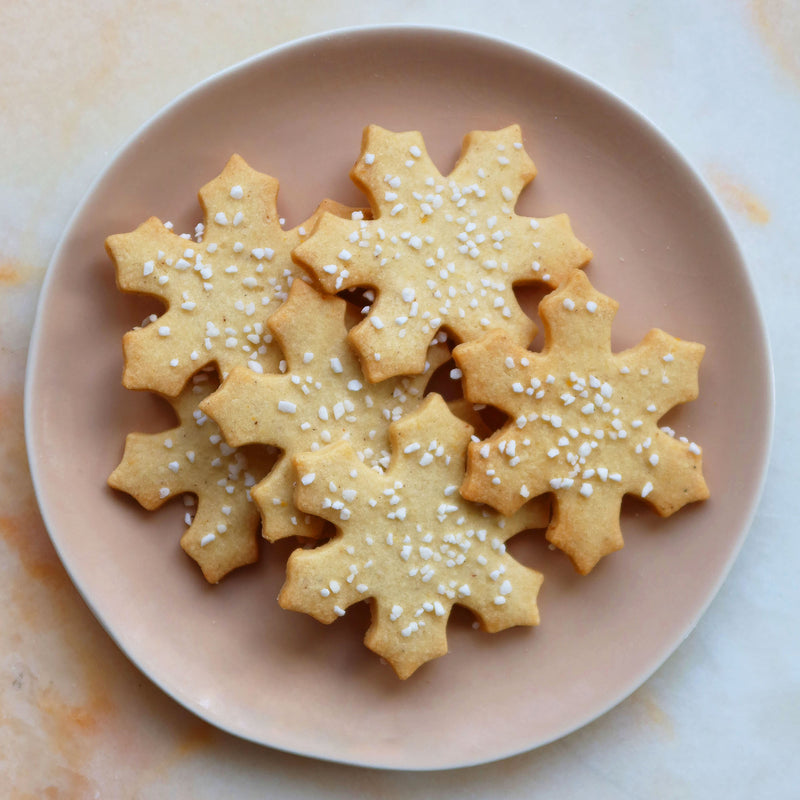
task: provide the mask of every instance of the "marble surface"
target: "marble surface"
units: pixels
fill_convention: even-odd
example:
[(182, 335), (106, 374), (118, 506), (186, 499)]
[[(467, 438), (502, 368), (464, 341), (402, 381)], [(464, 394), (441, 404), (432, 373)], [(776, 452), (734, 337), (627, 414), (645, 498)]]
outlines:
[[(800, 549), (791, 503), (798, 464), (800, 396), (796, 311), (800, 306), (798, 199), (800, 107), (800, 9), (790, 0), (681, 0), (671, 3), (619, 0), (588, 4), (558, 0), (512, 0), (492, 5), (491, 17), (476, 0), (437, 3), (432, 11), (414, 0), (390, 3), (238, 0), (228, 3), (110, 0), (83, 5), (47, 0), (41, 3), (3, 3), (0, 19), (0, 410), (0, 796), (12, 798), (329, 797), (493, 797), (692, 798), (799, 797), (797, 750), (800, 739), (800, 583), (795, 579)], [(543, 748), (497, 763), (462, 770), (418, 774), (359, 769), (309, 760), (240, 741), (195, 718), (154, 687), (122, 654), (94, 618), (62, 568), (40, 519), (26, 462), (22, 405), (27, 349), (41, 283), (57, 241), (74, 209), (99, 171), (136, 128), (175, 96), (219, 69), (298, 36), (346, 26), (397, 22), (455, 26), (492, 34), (529, 47), (593, 78), (643, 112), (682, 150), (722, 203), (748, 262), (771, 338), (776, 382), (776, 435), (764, 495), (749, 535), (724, 585), (695, 630), (655, 675), (614, 710), (577, 732)]]

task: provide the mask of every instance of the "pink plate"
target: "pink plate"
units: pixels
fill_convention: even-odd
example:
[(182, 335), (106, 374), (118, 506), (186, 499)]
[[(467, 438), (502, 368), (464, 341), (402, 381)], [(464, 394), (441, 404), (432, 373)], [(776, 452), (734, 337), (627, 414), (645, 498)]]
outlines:
[[(743, 260), (715, 200), (685, 161), (645, 119), (589, 81), (526, 50), (474, 34), (422, 28), (393, 27), (336, 32), (283, 46), (217, 75), (174, 102), (137, 133), (102, 173), (65, 232), (46, 277), (30, 355), (26, 404), (30, 461), (44, 518), (65, 567), (102, 624), (138, 667), (177, 701), (220, 728), (271, 747), (353, 764), (410, 769), (429, 769), (478, 764), (530, 749), (568, 733), (612, 707), (639, 686), (685, 638), (719, 587), (750, 525), (760, 493), (771, 433), (772, 379), (764, 330)], [(455, 613), (449, 629), (450, 653), (403, 682), (360, 643), (369, 618), (364, 606), (329, 627), (279, 608), (276, 601), (291, 544), (263, 545), (261, 562), (209, 587), (179, 547), (183, 510), (179, 502), (152, 514), (105, 487), (129, 430), (166, 423), (154, 399), (121, 388), (121, 338), (153, 305), (118, 293), (103, 241), (108, 234), (129, 231), (152, 214), (173, 221), (178, 231), (192, 231), (200, 216), (195, 192), (220, 171), (233, 151), (282, 181), (279, 207), (289, 227), (306, 218), (323, 196), (354, 204), (365, 202), (348, 178), (364, 126), (373, 122), (393, 130), (420, 129), (442, 173), (450, 171), (465, 132), (519, 122), (540, 174), (522, 196), (517, 211), (534, 217), (567, 211), (576, 233), (596, 254), (588, 272), (597, 288), (620, 301), (614, 348), (633, 346), (652, 326), (707, 345), (698, 400), (672, 412), (666, 422), (703, 446), (711, 499), (663, 520), (639, 502), (626, 503), (621, 523), (627, 547), (602, 561), (589, 577), (579, 577), (563, 554), (549, 550), (540, 532), (523, 534), (511, 545), (519, 558), (547, 575), (540, 599), (542, 625), (491, 635), (473, 630), (467, 613)]]

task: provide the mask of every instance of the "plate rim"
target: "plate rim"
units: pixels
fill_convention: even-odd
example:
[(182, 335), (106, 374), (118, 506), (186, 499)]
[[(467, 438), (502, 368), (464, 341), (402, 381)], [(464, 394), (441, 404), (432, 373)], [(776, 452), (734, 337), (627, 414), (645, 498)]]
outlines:
[[(24, 433), (30, 474), (39, 511), (50, 539), (67, 574), (83, 600), (101, 626), (138, 671), (180, 706), (218, 728), (242, 740), (301, 756), (360, 767), (423, 772), (483, 765), (532, 751), (570, 735), (606, 714), (647, 682), (689, 637), (718, 594), (741, 550), (753, 525), (765, 488), (774, 440), (775, 410), (775, 374), (769, 334), (754, 280), (728, 214), (705, 177), (652, 119), (604, 84), (578, 70), (511, 39), (459, 26), (390, 23), (344, 26), (311, 34), (280, 43), (211, 74), (181, 92), (138, 126), (106, 159), (66, 222), (49, 262), (37, 299), (26, 362), (24, 388)], [(198, 93), (216, 83), (290, 50), (355, 36), (380, 36), (389, 33), (410, 36), (424, 34), (478, 40), (481, 44), (514, 51), (517, 56), (538, 61), (547, 68), (564, 73), (608, 101), (615, 103), (641, 123), (695, 179), (715, 212), (741, 264), (741, 277), (752, 300), (754, 326), (761, 335), (758, 342), (766, 371), (764, 437), (760, 444), (759, 481), (751, 495), (748, 508), (728, 558), (707, 591), (705, 602), (698, 607), (679, 640), (668, 642), (654, 659), (650, 669), (597, 710), (554, 735), (469, 760), (453, 760), (436, 765), (414, 764), (398, 767), (396, 763), (360, 760), (355, 752), (351, 756), (289, 746), (262, 737), (256, 738), (233, 729), (223, 720), (186, 696), (167, 687), (165, 680), (153, 674), (123, 643), (75, 577), (69, 559), (64, 556), (57, 527), (51, 519), (38, 469), (41, 458), (36, 446), (37, 435), (34, 410), (35, 364), (41, 359), (43, 310), (51, 292), (54, 270), (77, 222), (100, 184), (137, 139)]]

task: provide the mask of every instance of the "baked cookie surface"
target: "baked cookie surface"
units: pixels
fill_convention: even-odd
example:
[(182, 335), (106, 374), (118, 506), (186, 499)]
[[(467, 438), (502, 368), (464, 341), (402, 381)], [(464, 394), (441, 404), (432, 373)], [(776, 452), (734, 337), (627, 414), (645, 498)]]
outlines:
[(698, 397), (698, 371), (705, 347), (677, 339), (659, 330), (651, 330), (637, 346), (616, 354), (611, 351), (611, 327), (618, 303), (595, 290), (583, 272), (575, 272), (560, 288), (540, 301), (540, 313), (545, 329), (544, 351), (535, 354), (517, 345), (505, 332), (496, 329), (481, 340), (456, 347), (453, 354), (464, 375), (465, 394), (471, 402), (492, 404), (507, 414), (510, 420), (487, 440), (471, 444), (463, 495), (511, 514), (531, 498), (548, 492), (554, 495), (553, 518), (547, 530), (547, 540), (568, 554), (580, 573), (588, 573), (601, 557), (623, 547), (619, 518), (622, 497), (628, 493), (642, 498), (664, 517), (686, 504), (708, 498), (700, 447), (657, 426), (660, 418), (676, 405)]
[(277, 371), (280, 355), (266, 328), (266, 319), (284, 303), (293, 280), (306, 274), (292, 261), (291, 251), (313, 227), (323, 212), (351, 214), (352, 209), (325, 200), (307, 222), (284, 232), (276, 207), (278, 180), (251, 168), (239, 155), (233, 155), (220, 175), (200, 190), (199, 197), (204, 213), (200, 243), (178, 235), (154, 216), (131, 232), (109, 236), (105, 246), (116, 267), (118, 286), (125, 291), (155, 296), (166, 304), (166, 310), (148, 326), (128, 332), (123, 339), (125, 366), (122, 383), (130, 389), (149, 389), (171, 397), (180, 392), (190, 375), (209, 363), (216, 364), (223, 379), (237, 364), (265, 372)]
[(446, 626), (453, 604), (463, 605), (475, 614), (485, 631), (499, 631), (515, 625), (537, 625), (540, 619), (536, 599), (543, 576), (518, 562), (506, 551), (505, 542), (519, 531), (547, 524), (547, 505), (533, 504), (507, 518), (481, 505), (465, 501), (459, 494), (472, 427), (452, 414), (440, 395), (430, 394), (419, 409), (391, 425), (392, 463), (383, 474), (371, 469), (360, 460), (350, 444), (345, 441), (295, 458), (299, 481), (295, 501), (300, 508), (334, 523), (338, 532), (333, 540), (313, 550), (294, 550), (287, 565), (287, 579), (278, 599), (284, 608), (305, 612), (328, 624), (344, 614), (349, 605), (369, 598), (373, 620), (364, 640), (368, 647), (388, 660), (400, 678), (407, 678), (422, 664), (447, 652)]
[(261, 375), (243, 366), (234, 370), (218, 391), (204, 401), (201, 408), (217, 421), (230, 444), (261, 443), (279, 447), (282, 453), (270, 474), (253, 489), (253, 495), (263, 515), (265, 538), (274, 540), (294, 535), (317, 537), (322, 527), (322, 519), (298, 511), (292, 499), (296, 480), (292, 457), (343, 439), (350, 442), (367, 466), (381, 468), (389, 463), (389, 424), (422, 403), (424, 389), (434, 370), (450, 356), (445, 344), (437, 344), (428, 350), (425, 370), (421, 375), (393, 378), (374, 385), (366, 382), (358, 360), (350, 349), (346, 319), (348, 304), (340, 298), (322, 294), (301, 280), (294, 281), (288, 301), (270, 318), (268, 325), (285, 358), (282, 373)]
[(373, 124), (364, 131), (361, 155), (350, 175), (369, 197), (373, 220), (341, 220), (330, 214), (323, 215), (312, 235), (294, 250), (294, 258), (311, 272), (330, 294), (350, 287), (371, 286), (378, 292), (366, 319), (353, 329), (350, 336), (369, 381), (376, 382), (395, 375), (420, 373), (425, 363), (427, 349), (441, 327), (459, 341), (471, 341), (492, 327), (502, 327), (517, 344), (527, 346), (535, 333), (535, 325), (519, 306), (513, 290), (514, 285), (540, 282), (554, 288), (572, 271), (586, 265), (592, 252), (575, 238), (566, 214), (540, 219), (518, 216), (513, 209), (520, 193), (536, 174), (535, 166), (523, 148), (521, 129), (516, 125), (494, 132), (473, 131), (465, 137), (461, 157), (450, 175), (443, 177), (428, 155), (419, 132), (393, 133)]
[(123, 458), (108, 479), (109, 486), (132, 495), (145, 509), (154, 510), (183, 493), (188, 502), (185, 520), (187, 527), (180, 540), (181, 547), (200, 567), (206, 580), (215, 584), (233, 569), (257, 561), (260, 517), (250, 493), (251, 487), (266, 474), (278, 455), (267, 448), (249, 448), (245, 451), (231, 447), (224, 441), (218, 427), (199, 408), (199, 403), (217, 387), (215, 372), (198, 372), (178, 397), (169, 400), (178, 418), (178, 425), (168, 430), (153, 434), (132, 433), (127, 436)]

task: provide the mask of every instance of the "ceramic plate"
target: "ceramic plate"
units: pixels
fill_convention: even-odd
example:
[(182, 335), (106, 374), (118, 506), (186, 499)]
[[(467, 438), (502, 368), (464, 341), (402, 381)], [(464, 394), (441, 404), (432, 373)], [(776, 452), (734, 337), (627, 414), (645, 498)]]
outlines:
[[(682, 641), (716, 592), (750, 525), (764, 473), (772, 414), (771, 376), (765, 334), (742, 257), (717, 206), (693, 170), (648, 122), (606, 91), (544, 58), (502, 42), (461, 32), (413, 28), (384, 28), (336, 32), (278, 48), (214, 77), (177, 100), (140, 130), (103, 172), (67, 229), (47, 275), (32, 345), (27, 392), (27, 423), (31, 463), (43, 515), (65, 567), (102, 624), (143, 672), (188, 709), (229, 732), (274, 747), (345, 763), (427, 770), (480, 763), (537, 747), (590, 721), (636, 689)], [(280, 180), (279, 209), (289, 227), (301, 222), (324, 196), (357, 205), (365, 202), (348, 178), (366, 124), (421, 131), (442, 174), (451, 170), (465, 132), (519, 122), (539, 175), (519, 200), (518, 213), (534, 217), (569, 212), (575, 232), (596, 254), (588, 271), (596, 287), (621, 302), (614, 330), (614, 349), (634, 345), (652, 326), (707, 345), (699, 399), (673, 412), (664, 421), (702, 446), (712, 498), (664, 520), (638, 502), (625, 503), (622, 524), (626, 545), (587, 577), (577, 576), (564, 554), (548, 550), (541, 533), (524, 534), (511, 543), (516, 556), (547, 575), (540, 599), (542, 626), (490, 635), (473, 630), (467, 612), (454, 614), (449, 630), (450, 654), (423, 667), (405, 683), (360, 644), (369, 616), (364, 606), (329, 627), (276, 605), (290, 543), (262, 547), (260, 563), (209, 587), (177, 544), (183, 529), (181, 502), (151, 514), (106, 488), (106, 477), (120, 458), (124, 436), (132, 429), (158, 430), (170, 420), (154, 398), (121, 388), (121, 335), (155, 307), (118, 293), (103, 239), (110, 233), (129, 231), (152, 214), (173, 222), (177, 231), (193, 231), (200, 214), (195, 192), (220, 171), (233, 151)]]

